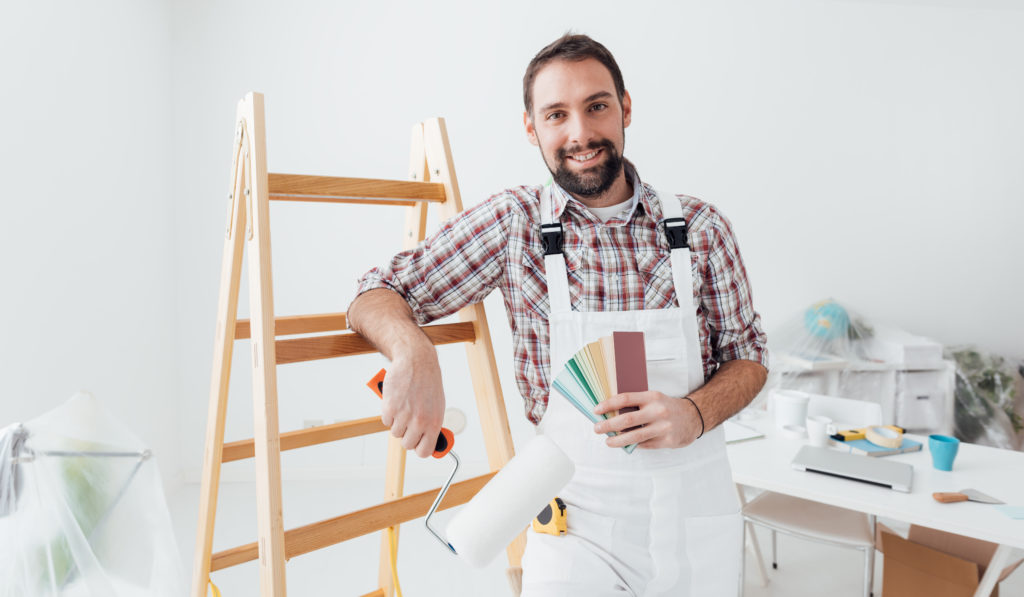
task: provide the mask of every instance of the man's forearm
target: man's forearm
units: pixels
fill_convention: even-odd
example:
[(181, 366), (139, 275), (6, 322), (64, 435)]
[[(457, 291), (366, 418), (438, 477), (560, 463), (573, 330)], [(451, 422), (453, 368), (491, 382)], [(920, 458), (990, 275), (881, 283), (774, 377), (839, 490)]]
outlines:
[(383, 288), (368, 291), (358, 296), (350, 306), (347, 315), (349, 327), (361, 335), (390, 360), (394, 360), (401, 355), (406, 355), (433, 345), (417, 324), (411, 309), (404, 299), (395, 291)]
[(401, 439), (401, 445), (408, 450), (415, 450), (420, 457), (427, 458), (433, 450), (443, 421), (445, 402), (441, 375), (436, 352), (432, 343), (418, 326), (408, 305), (398, 293), (388, 289), (374, 289), (360, 295), (349, 308), (348, 319), (350, 327), (362, 335), (391, 361), (383, 389), (382, 423), (390, 429), (392, 436)]
[(717, 426), (749, 404), (765, 384), (767, 376), (767, 369), (759, 363), (747, 360), (735, 360), (724, 362), (705, 385), (688, 396), (699, 406), (707, 432)]

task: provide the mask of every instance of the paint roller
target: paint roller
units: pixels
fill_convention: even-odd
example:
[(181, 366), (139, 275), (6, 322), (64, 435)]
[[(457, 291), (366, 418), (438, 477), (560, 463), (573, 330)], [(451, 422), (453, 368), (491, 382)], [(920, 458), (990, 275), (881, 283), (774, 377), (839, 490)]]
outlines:
[[(454, 443), (454, 435), (447, 435), (447, 453), (455, 462), (455, 466), (431, 507), (424, 521), (426, 527), (447, 549), (475, 567), (485, 567), (522, 531), (529, 526), (534, 519), (570, 481), (574, 473), (574, 464), (551, 439), (541, 435), (532, 440), (495, 475), (453, 518), (446, 528), (446, 538), (432, 528), (430, 520), (447, 491), (458, 468), (458, 457), (450, 450)], [(368, 385), (381, 397), (385, 370), (381, 370)], [(445, 433), (448, 429), (442, 429), (438, 442)]]

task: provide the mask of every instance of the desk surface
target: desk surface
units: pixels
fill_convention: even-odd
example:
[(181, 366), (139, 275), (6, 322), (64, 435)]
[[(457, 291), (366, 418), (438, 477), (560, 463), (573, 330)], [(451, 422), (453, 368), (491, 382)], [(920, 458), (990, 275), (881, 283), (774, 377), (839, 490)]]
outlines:
[(791, 467), (792, 458), (807, 441), (782, 437), (767, 418), (740, 421), (765, 433), (767, 437), (729, 444), (727, 449), (735, 483), (802, 498), (1024, 549), (1024, 520), (1014, 520), (989, 505), (973, 502), (942, 504), (932, 498), (933, 492), (973, 488), (1003, 501), (1009, 505), (1024, 506), (1024, 452), (997, 449), (971, 444), (961, 444), (953, 469), (949, 473), (932, 468), (926, 437), (907, 435), (925, 444), (921, 452), (883, 457), (888, 460), (910, 463), (914, 468), (912, 492), (904, 493), (864, 483), (796, 470)]

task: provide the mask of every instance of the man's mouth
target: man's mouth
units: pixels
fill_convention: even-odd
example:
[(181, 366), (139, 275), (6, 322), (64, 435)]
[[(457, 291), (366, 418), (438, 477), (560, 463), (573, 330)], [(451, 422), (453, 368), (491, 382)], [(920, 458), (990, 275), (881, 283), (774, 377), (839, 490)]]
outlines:
[(604, 150), (600, 148), (599, 149), (591, 150), (587, 152), (568, 155), (567, 158), (580, 164), (585, 164), (590, 162), (597, 158), (599, 154)]

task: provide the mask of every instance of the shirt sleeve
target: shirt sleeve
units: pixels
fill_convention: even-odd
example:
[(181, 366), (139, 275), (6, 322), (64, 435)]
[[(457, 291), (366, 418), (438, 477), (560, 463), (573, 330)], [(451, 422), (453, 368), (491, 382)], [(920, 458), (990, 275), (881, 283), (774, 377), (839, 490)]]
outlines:
[(753, 308), (750, 284), (730, 222), (718, 210), (713, 210), (708, 233), (711, 237), (702, 297), (711, 333), (712, 357), (719, 363), (732, 360), (749, 360), (757, 362), (768, 368), (768, 354), (765, 334), (762, 328), (759, 314)]
[(466, 306), (483, 300), (499, 283), (503, 273), (509, 211), (502, 200), (501, 195), (497, 195), (445, 222), (438, 231), (414, 248), (397, 254), (385, 264), (374, 268), (362, 276), (358, 283), (357, 296), (372, 289), (387, 288), (399, 293), (410, 306), (419, 324), (423, 325), (451, 314)]

